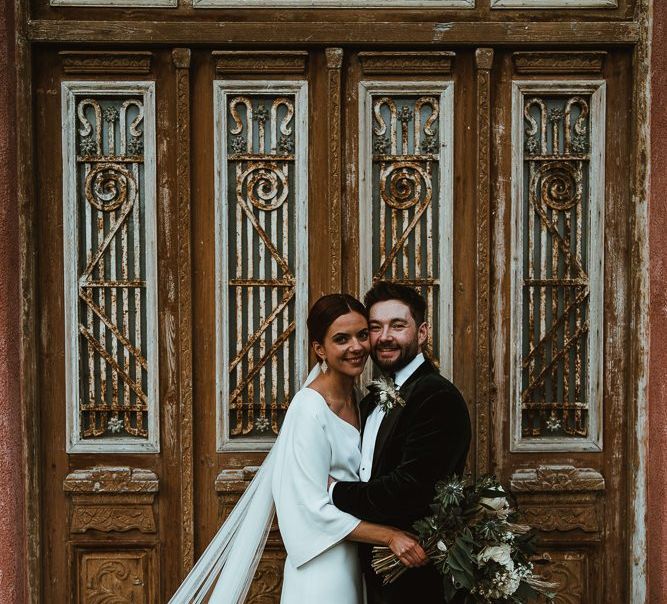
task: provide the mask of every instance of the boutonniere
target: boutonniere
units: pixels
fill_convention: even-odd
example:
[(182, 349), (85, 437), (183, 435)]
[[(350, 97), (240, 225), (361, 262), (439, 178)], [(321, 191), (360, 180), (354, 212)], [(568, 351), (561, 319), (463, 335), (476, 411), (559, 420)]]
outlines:
[(397, 406), (405, 406), (406, 402), (401, 395), (392, 379), (384, 376), (372, 381), (368, 385), (368, 389), (374, 396), (377, 404), (387, 414)]

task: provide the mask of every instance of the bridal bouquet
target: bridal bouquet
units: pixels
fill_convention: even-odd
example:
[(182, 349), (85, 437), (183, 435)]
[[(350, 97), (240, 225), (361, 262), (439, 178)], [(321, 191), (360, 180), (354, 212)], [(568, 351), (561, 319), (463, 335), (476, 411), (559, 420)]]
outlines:
[[(450, 602), (457, 593), (465, 594), (465, 604), (526, 603), (542, 594), (552, 600), (557, 585), (543, 580), (533, 572), (533, 565), (530, 559), (534, 551), (531, 527), (517, 523), (517, 513), (510, 508), (507, 494), (494, 477), (484, 476), (474, 483), (454, 478), (436, 484), (436, 495), (431, 506), (432, 515), (416, 522), (414, 527), (427, 554), (443, 578), (446, 602)], [(406, 569), (388, 547), (374, 547), (372, 568), (382, 577), (385, 584), (394, 582)]]

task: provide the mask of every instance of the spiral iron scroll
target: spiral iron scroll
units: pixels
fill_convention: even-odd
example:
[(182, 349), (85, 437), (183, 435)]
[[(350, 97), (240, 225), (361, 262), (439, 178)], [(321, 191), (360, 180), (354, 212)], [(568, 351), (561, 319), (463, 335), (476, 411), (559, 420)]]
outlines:
[(530, 190), (536, 194), (538, 199), (552, 209), (558, 211), (565, 211), (570, 209), (581, 202), (583, 189), (583, 176), (580, 168), (571, 162), (551, 161), (544, 163), (536, 168), (530, 183)]
[(289, 190), (286, 172), (277, 163), (269, 162), (258, 162), (250, 165), (246, 170), (242, 172), (237, 181), (237, 193), (246, 198), (254, 207), (267, 212), (276, 210), (282, 206), (288, 196)]
[(137, 185), (132, 175), (121, 165), (113, 163), (105, 163), (94, 166), (86, 176), (84, 190), (87, 201), (101, 212), (110, 212), (122, 206), (127, 202), (133, 203), (136, 196)]
[(432, 195), (432, 184), (428, 169), (415, 162), (400, 161), (389, 164), (383, 164), (380, 175), (380, 192), (382, 201), (395, 210), (406, 210), (421, 203), (424, 207), (430, 203)]

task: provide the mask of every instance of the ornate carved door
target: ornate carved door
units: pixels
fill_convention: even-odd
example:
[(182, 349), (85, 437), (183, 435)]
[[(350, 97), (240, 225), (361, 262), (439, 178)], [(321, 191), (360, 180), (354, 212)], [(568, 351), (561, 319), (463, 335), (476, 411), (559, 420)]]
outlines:
[[(413, 284), (426, 295), (432, 331), (428, 352), (468, 400), (476, 432), (468, 466), (472, 473), (496, 472), (513, 490), (530, 523), (539, 526), (549, 574), (563, 585), (558, 602), (626, 602), (628, 559), (626, 470), (630, 425), (625, 397), (627, 318), (629, 180), (624, 170), (634, 162), (627, 116), (632, 107), (631, 52), (615, 47), (558, 51), (467, 46), (425, 51), (407, 47), (396, 51), (320, 45), (274, 49), (158, 47), (104, 51), (45, 45), (34, 56), (40, 358), (39, 415), (42, 587), (45, 601), (95, 602), (107, 594), (137, 602), (165, 602), (231, 510), (276, 436), (289, 401), (308, 370), (305, 321), (309, 303), (327, 291), (363, 292), (376, 277)], [(277, 531), (273, 532), (248, 602), (278, 602), (283, 555)]]

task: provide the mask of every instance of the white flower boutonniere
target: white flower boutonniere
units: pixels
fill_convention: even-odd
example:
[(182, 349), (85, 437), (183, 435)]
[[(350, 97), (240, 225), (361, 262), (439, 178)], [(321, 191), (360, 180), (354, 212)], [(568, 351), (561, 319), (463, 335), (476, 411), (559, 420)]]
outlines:
[(399, 392), (392, 378), (382, 377), (372, 381), (368, 385), (368, 389), (374, 396), (379, 407), (387, 414), (397, 406), (405, 406), (406, 402)]

